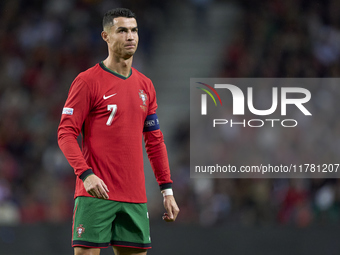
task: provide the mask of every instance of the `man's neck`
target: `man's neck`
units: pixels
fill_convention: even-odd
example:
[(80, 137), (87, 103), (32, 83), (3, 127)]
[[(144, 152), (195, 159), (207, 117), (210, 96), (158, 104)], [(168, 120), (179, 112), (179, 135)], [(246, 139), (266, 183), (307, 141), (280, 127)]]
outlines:
[(117, 58), (112, 57), (108, 56), (103, 62), (106, 67), (111, 70), (123, 76), (128, 77), (130, 73), (132, 64), (132, 59), (133, 59), (132, 55), (129, 59)]

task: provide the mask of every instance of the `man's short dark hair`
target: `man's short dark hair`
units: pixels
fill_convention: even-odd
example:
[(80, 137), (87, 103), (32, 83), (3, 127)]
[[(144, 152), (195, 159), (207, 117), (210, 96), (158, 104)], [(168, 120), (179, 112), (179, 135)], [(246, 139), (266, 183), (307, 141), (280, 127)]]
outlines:
[(103, 20), (103, 29), (108, 26), (112, 26), (113, 24), (113, 19), (118, 17), (135, 18), (136, 20), (136, 15), (130, 10), (126, 8), (117, 8), (115, 9), (110, 10), (104, 15)]

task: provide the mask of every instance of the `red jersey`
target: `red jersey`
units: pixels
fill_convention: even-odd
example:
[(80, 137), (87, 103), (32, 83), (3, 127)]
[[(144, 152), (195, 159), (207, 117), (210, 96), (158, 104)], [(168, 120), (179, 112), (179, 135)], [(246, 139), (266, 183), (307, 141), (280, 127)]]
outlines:
[[(75, 197), (80, 196), (89, 196), (84, 187), (81, 176), (91, 171), (104, 181), (108, 188), (109, 200), (138, 203), (146, 203), (145, 180), (143, 166), (142, 140), (143, 134), (148, 155), (157, 180), (162, 189), (171, 185), (170, 173), (167, 154), (161, 131), (157, 127), (159, 121), (154, 118), (157, 107), (155, 91), (151, 80), (132, 67), (128, 78), (110, 70), (101, 63), (79, 74), (72, 84), (66, 101), (58, 130), (58, 144), (78, 177), (76, 181)], [(82, 150), (81, 152), (76, 139), (80, 132), (82, 133)], [(150, 125), (156, 127), (148, 129)]]

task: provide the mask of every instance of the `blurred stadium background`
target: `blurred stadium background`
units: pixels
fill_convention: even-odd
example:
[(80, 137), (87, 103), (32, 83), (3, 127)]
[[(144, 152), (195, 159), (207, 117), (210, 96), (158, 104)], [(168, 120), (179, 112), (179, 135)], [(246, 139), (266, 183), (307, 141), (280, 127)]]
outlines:
[[(153, 80), (157, 93), (161, 126), (168, 149), (174, 184), (174, 193), (181, 210), (180, 216), (175, 224), (167, 225), (160, 219), (163, 212), (162, 199), (149, 164), (145, 161), (152, 234), (154, 247), (148, 254), (295, 254), (340, 254), (340, 245), (338, 241), (340, 222), (340, 182), (336, 179), (189, 179), (189, 82), (191, 77), (340, 77), (340, 2), (335, 0), (239, 1), (205, 0), (164, 1), (150, 0), (141, 1), (127, 0), (1, 0), (0, 6), (0, 255), (38, 254), (72, 254), (71, 241), (71, 223), (75, 175), (58, 147), (56, 134), (62, 108), (71, 83), (78, 73), (106, 58), (107, 48), (100, 36), (102, 15), (109, 9), (117, 7), (131, 8), (137, 14), (140, 37), (139, 49), (134, 59), (134, 66)], [(287, 136), (283, 145), (272, 148), (287, 160), (294, 155), (308, 156), (321, 152), (330, 163), (339, 163), (337, 154), (340, 150), (339, 90), (331, 93), (320, 88), (315, 93), (325, 110), (324, 120), (332, 120), (328, 130), (319, 130), (317, 122), (309, 126), (319, 146), (305, 153), (297, 144), (304, 130), (293, 131)], [(246, 143), (246, 137), (234, 135), (229, 141)], [(268, 143), (259, 142), (258, 147), (268, 149)], [(239, 157), (245, 165), (252, 157)], [(108, 248), (101, 254), (113, 254)], [(232, 153), (227, 145), (225, 153)], [(263, 136), (253, 131), (252, 136)]]

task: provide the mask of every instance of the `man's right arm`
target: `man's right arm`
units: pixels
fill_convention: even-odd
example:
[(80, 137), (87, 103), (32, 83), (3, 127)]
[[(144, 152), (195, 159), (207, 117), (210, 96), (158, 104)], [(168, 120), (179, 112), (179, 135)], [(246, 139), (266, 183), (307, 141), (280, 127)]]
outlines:
[(105, 199), (109, 198), (107, 194), (108, 190), (104, 182), (100, 178), (93, 174), (92, 170), (86, 161), (81, 151), (77, 141), (77, 138), (80, 133), (82, 126), (91, 107), (90, 91), (86, 83), (81, 78), (76, 78), (72, 84), (63, 110), (60, 123), (58, 129), (58, 144), (78, 178), (82, 179), (86, 191), (92, 196)]
[(81, 131), (82, 126), (89, 112), (90, 108), (90, 92), (88, 87), (86, 83), (81, 78), (77, 77), (73, 82), (70, 89), (69, 93), (62, 112), (61, 119), (58, 129), (58, 144), (75, 173), (79, 178), (84, 177), (87, 177), (81, 174), (89, 175), (92, 170), (88, 165), (81, 151), (77, 141), (77, 138)]

